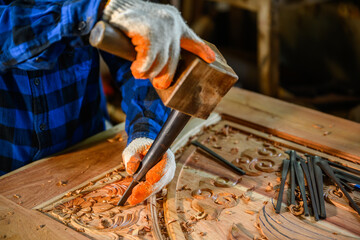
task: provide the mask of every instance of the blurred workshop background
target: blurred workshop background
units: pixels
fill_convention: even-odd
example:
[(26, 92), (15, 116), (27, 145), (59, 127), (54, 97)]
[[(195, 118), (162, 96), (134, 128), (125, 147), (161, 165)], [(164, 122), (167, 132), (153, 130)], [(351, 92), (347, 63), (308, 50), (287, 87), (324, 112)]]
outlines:
[[(228, 63), (240, 77), (236, 86), (267, 95), (354, 121), (360, 122), (360, 1), (296, 0), (165, 0), (152, 2), (159, 2), (176, 6), (181, 12), (183, 17), (196, 33), (204, 39), (215, 44), (224, 56)], [(108, 100), (108, 108), (111, 120), (114, 124), (124, 121), (125, 117), (121, 110), (120, 103), (120, 95), (113, 86), (106, 66), (102, 64), (102, 76), (104, 87)]]

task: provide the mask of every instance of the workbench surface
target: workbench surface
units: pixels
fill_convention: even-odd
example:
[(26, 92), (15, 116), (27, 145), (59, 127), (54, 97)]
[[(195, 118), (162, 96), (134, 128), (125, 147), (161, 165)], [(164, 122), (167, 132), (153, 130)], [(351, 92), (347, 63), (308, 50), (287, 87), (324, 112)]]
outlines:
[[(162, 194), (161, 204), (157, 203), (155, 197), (138, 207), (137, 215), (140, 220), (128, 221), (126, 227), (118, 230), (117, 234), (133, 239), (169, 238), (174, 239), (209, 239), (220, 238), (245, 239), (265, 236), (270, 239), (286, 239), (284, 230), (275, 230), (281, 235), (269, 235), (271, 223), (261, 225), (261, 215), (270, 214), (276, 223), (281, 221), (276, 217), (283, 217), (293, 224), (317, 232), (319, 227), (323, 232), (320, 238), (345, 239), (360, 238), (360, 217), (346, 208), (338, 208), (328, 202), (329, 218), (316, 223), (310, 219), (300, 219), (291, 215), (286, 209), (284, 200), (282, 215), (272, 215), (271, 201), (276, 201), (276, 191), (267, 191), (267, 184), (276, 185), (281, 159), (272, 159), (274, 165), (271, 171), (254, 171), (242, 177), (241, 184), (234, 184), (239, 177), (215, 164), (209, 164), (209, 156), (199, 153), (194, 146), (187, 145), (177, 153), (177, 173), (168, 190)], [(98, 231), (82, 228), (79, 219), (62, 218), (56, 215), (54, 209), (83, 194), (94, 191), (126, 177), (123, 171), (121, 154), (126, 145), (126, 134), (122, 124), (99, 134), (58, 155), (37, 161), (0, 178), (0, 239), (91, 239), (102, 239)], [(192, 119), (172, 147), (175, 152), (185, 145), (189, 137), (198, 133), (204, 125), (217, 124), (201, 132), (198, 136), (199, 141), (206, 143), (225, 158), (231, 160), (232, 155), (254, 154), (251, 149), (261, 146), (272, 151), (279, 151), (280, 157), (286, 149), (295, 149), (300, 152), (314, 154), (360, 170), (360, 124), (237, 88), (232, 88), (220, 103), (216, 110), (207, 121)], [(234, 182), (227, 194), (245, 197), (247, 192), (254, 192), (255, 199), (246, 204), (241, 198), (235, 205), (214, 206), (191, 199), (199, 189), (210, 189), (215, 194), (225, 194), (223, 190), (224, 175)], [(209, 210), (207, 218), (199, 220), (192, 226), (183, 225), (189, 218), (204, 211), (201, 207)], [(215, 136), (217, 132), (229, 126), (234, 129), (228, 137)], [(109, 230), (104, 235), (104, 239), (116, 239), (116, 235)], [(237, 148), (229, 146), (240, 141), (248, 141)], [(222, 179), (216, 189), (211, 183), (215, 181)], [(209, 143), (209, 138), (217, 139), (215, 143)], [(77, 219), (80, 227), (73, 227)], [(127, 211), (119, 209), (119, 214)], [(263, 202), (269, 203), (261, 207)], [(98, 224), (103, 224), (104, 218)], [(155, 215), (160, 212), (162, 216)], [(147, 222), (141, 219), (146, 218)]]

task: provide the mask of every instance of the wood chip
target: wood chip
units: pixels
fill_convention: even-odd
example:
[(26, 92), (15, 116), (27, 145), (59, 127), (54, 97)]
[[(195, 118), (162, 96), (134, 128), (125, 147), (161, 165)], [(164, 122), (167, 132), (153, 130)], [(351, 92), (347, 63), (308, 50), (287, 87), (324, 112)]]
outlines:
[(175, 218), (174, 220), (172, 220), (167, 223), (168, 225), (177, 221)]
[(215, 144), (211, 146), (214, 148), (217, 149), (221, 149), (223, 148), (219, 145)]
[(254, 211), (249, 210), (245, 210), (245, 213), (252, 215), (256, 214), (255, 213)]
[(61, 180), (55, 185), (60, 186), (66, 186), (68, 182), (69, 181)]
[(21, 195), (17, 194), (14, 194), (13, 197), (18, 199), (21, 198)]
[(326, 131), (322, 134), (325, 136), (329, 135), (333, 132), (330, 131)]
[(239, 150), (238, 148), (231, 148), (230, 152), (233, 156), (234, 155), (238, 154)]
[(199, 235), (202, 236), (206, 236), (206, 233), (202, 232), (200, 232)]
[(175, 191), (180, 191), (191, 190), (191, 188), (187, 187), (187, 184), (184, 185), (180, 188)]
[(36, 228), (36, 230), (40, 230), (40, 229), (45, 227), (47, 225), (43, 224), (42, 225), (38, 225)]
[(313, 124), (312, 127), (317, 129), (321, 129), (325, 127), (324, 126), (320, 124)]

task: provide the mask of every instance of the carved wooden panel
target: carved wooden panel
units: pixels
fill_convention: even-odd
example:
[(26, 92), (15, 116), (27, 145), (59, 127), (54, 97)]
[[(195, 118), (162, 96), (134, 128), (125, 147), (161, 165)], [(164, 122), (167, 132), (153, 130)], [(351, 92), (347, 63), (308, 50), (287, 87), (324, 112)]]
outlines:
[[(353, 212), (344, 210), (327, 201), (326, 205), (328, 219), (317, 222), (311, 217), (306, 217), (302, 214), (294, 215), (287, 207), (287, 199), (285, 195), (280, 215), (276, 214), (273, 207), (277, 200), (277, 193), (280, 181), (280, 169), (283, 159), (289, 158), (285, 151), (292, 148), (301, 154), (309, 153), (326, 156), (322, 153), (305, 147), (223, 119), (217, 124), (206, 129), (196, 136), (197, 140), (226, 159), (246, 171), (247, 175), (240, 176), (217, 161), (213, 157), (192, 145), (188, 145), (177, 154), (177, 169), (175, 177), (168, 188), (167, 200), (164, 204), (165, 221), (170, 239), (297, 239), (355, 239), (360, 237), (360, 217)], [(327, 156), (330, 160), (339, 162), (344, 161), (332, 156)]]
[(107, 174), (98, 180), (90, 182), (84, 186), (67, 193), (61, 198), (39, 210), (73, 228), (79, 232), (81, 232), (94, 239), (118, 239), (122, 238), (131, 239), (152, 239), (150, 216), (145, 203), (133, 207), (125, 206), (123, 207), (115, 206), (132, 180), (130, 176), (124, 177), (126, 174), (124, 171), (116, 170)]
[(347, 201), (336, 188), (330, 185), (325, 187), (327, 219), (317, 222), (311, 217), (305, 217), (301, 211), (301, 207), (292, 210), (287, 207), (287, 197), (284, 196), (281, 214), (276, 214), (273, 207), (277, 200), (277, 192), (280, 181), (280, 171), (282, 160), (289, 156), (285, 153), (288, 149), (294, 149), (301, 155), (308, 153), (321, 156), (337, 162), (346, 163), (343, 159), (328, 155), (306, 147), (227, 120), (222, 120), (218, 123), (205, 129), (199, 134), (193, 137), (246, 172), (245, 176), (240, 176), (217, 161), (210, 155), (190, 144), (176, 153), (177, 163), (176, 175), (166, 191), (135, 207), (117, 207), (116, 204), (131, 180), (122, 169), (115, 170), (82, 184), (71, 191), (39, 207), (44, 214), (65, 224), (69, 227), (76, 230), (90, 239), (258, 239), (285, 239), (289, 238), (304, 239), (355, 239), (360, 237), (360, 218), (348, 205)]

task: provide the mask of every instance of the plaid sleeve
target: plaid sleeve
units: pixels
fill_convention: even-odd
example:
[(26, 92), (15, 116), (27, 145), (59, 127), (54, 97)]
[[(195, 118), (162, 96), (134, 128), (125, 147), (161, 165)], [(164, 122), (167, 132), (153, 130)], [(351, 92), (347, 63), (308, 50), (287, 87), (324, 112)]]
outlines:
[(120, 90), (122, 95), (122, 101), (121, 106), (126, 115), (126, 122), (125, 129), (128, 135), (128, 143), (137, 138), (144, 137), (155, 139), (166, 120), (170, 112), (170, 109), (164, 106), (162, 102), (149, 80), (135, 79), (132, 75), (130, 68), (131, 62), (127, 61), (104, 52), (100, 53), (109, 67), (112, 75), (116, 81), (116, 83)]
[(0, 71), (4, 71), (10, 68), (15, 67), (25, 70), (33, 70), (41, 68), (49, 68), (49, 66), (43, 66), (48, 62), (51, 66), (51, 58), (54, 62), (61, 53), (64, 46), (60, 41), (65, 39), (74, 45), (81, 41), (79, 37), (89, 34), (98, 17), (98, 12), (104, 0), (71, 0), (63, 1), (57, 0), (53, 1), (47, 0), (31, 0), (27, 1), (21, 0), (16, 0), (7, 5), (0, 5)]

